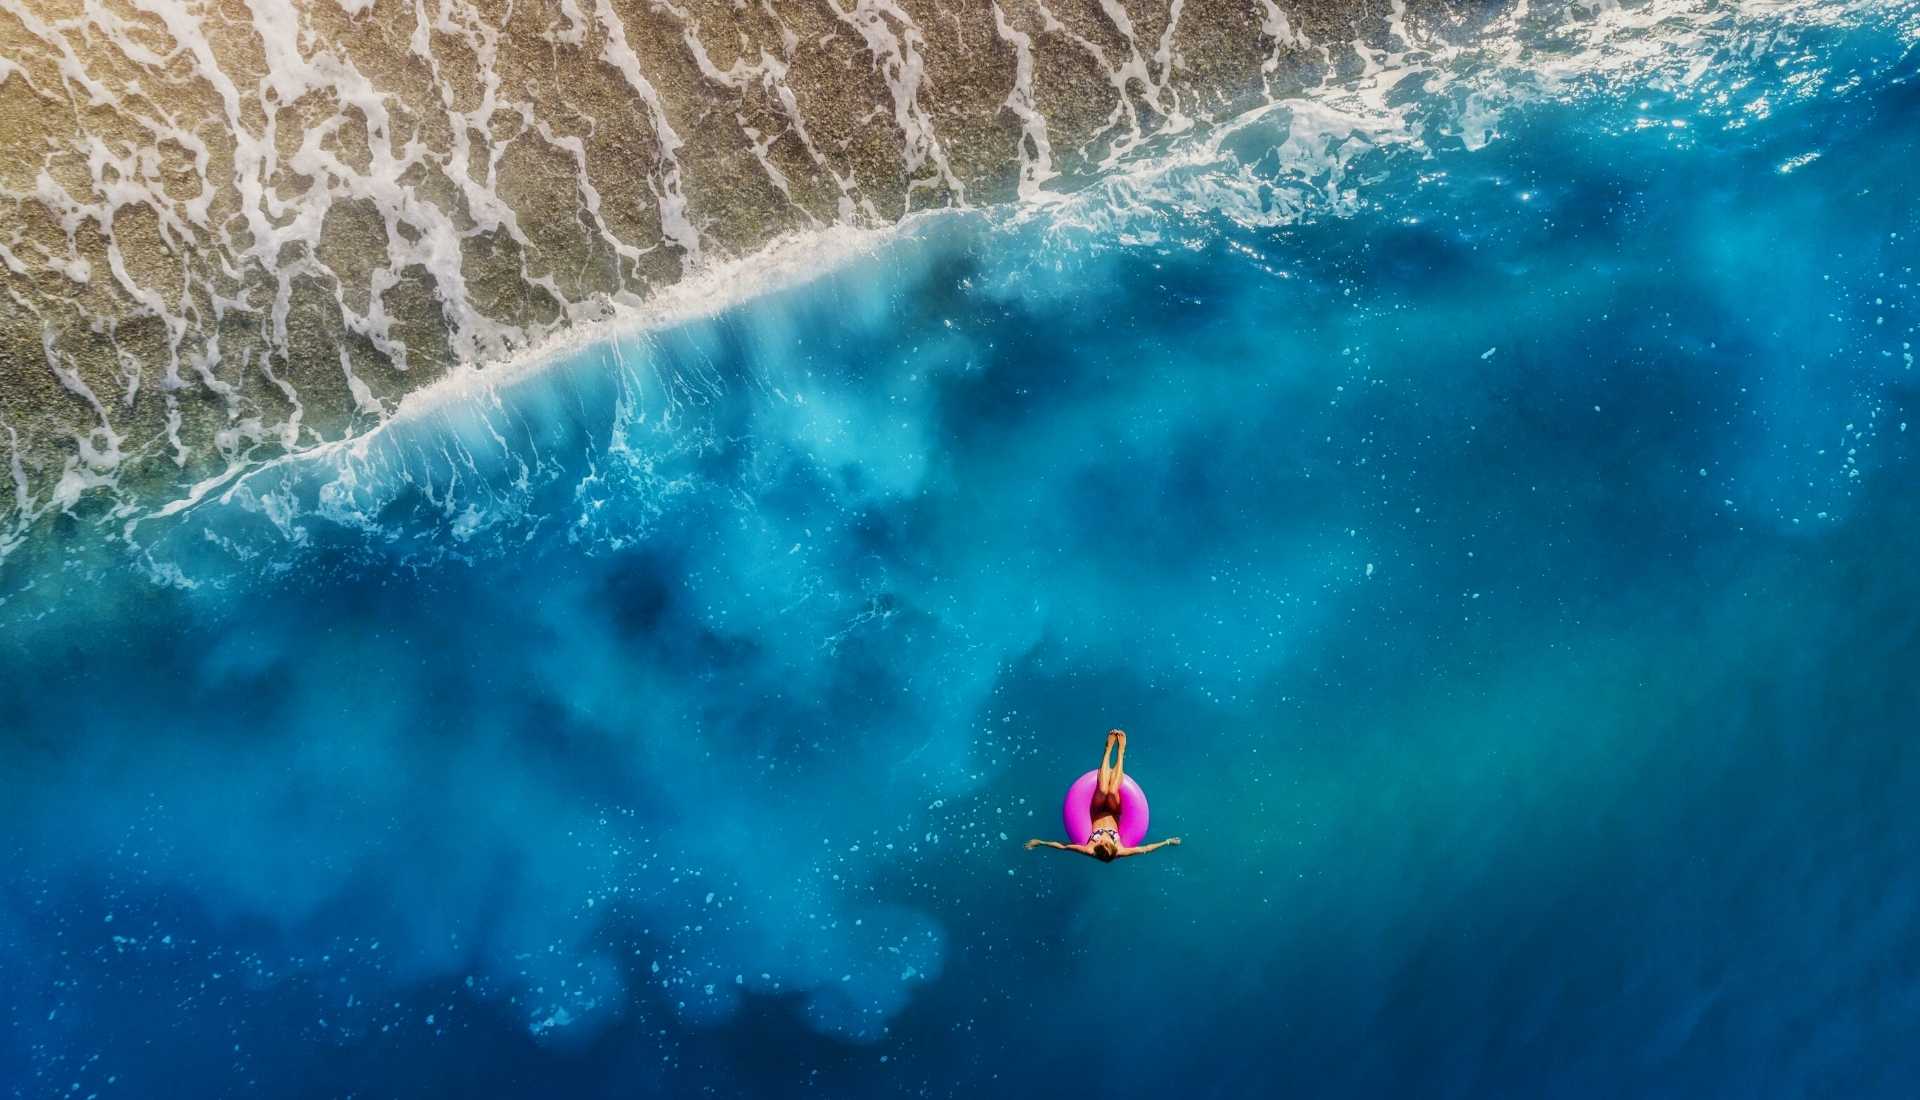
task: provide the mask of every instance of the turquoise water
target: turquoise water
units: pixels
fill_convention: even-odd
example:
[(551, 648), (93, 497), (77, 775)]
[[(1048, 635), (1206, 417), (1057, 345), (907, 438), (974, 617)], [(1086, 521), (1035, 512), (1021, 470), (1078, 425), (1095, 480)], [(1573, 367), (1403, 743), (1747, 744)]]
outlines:
[[(165, 518), (75, 516), (1, 565), (0, 1078), (14, 1095), (965, 1095), (1091, 1089), (1114, 1095), (1908, 1095), (1920, 1070), (1915, 802), (1920, 796), (1920, 506), (1913, 491), (1920, 66), (1912, 9), (1887, 5), (1832, 22), (1707, 26), (1711, 66), (1689, 83), (1661, 64), (1591, 74), (1503, 105), (1495, 133), (1452, 91), (1400, 104), (1394, 125), (1337, 105), (1285, 106), (1052, 207), (932, 217), (856, 257), (707, 317), (599, 343), (498, 389), (452, 396), (348, 449), (275, 467)], [(1057, 799), (1117, 724), (1133, 734), (1128, 763), (1181, 848), (1110, 866), (1019, 845), (1058, 830)]]

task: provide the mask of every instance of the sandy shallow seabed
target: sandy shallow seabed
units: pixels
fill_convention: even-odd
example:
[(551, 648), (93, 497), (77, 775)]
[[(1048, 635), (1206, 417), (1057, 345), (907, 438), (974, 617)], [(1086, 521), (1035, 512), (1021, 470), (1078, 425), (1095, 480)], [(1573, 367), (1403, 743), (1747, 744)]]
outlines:
[(449, 0), (284, 4), (171, 0), (4, 0), (0, 23), (0, 274), (11, 306), (0, 319), (0, 548), (46, 517), (119, 518), (257, 461), (362, 432), (389, 416), (405, 396), (453, 372), (491, 367), (644, 304), (664, 288), (799, 233), (887, 227), (910, 212), (1071, 192), (1131, 157), (1308, 89), (1359, 85), (1384, 91), (1477, 43), (1499, 42), (1508, 60), (1620, 13), (1560, 3), (1039, 0), (638, 4), (622, 0), (516, 2), (504, 24), (493, 7)]

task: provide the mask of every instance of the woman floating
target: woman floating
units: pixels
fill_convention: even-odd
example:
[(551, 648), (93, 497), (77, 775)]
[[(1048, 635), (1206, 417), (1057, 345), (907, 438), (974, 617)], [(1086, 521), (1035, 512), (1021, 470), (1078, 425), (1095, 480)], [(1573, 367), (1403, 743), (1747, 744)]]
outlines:
[(1063, 808), (1063, 819), (1071, 844), (1035, 838), (1025, 842), (1028, 850), (1041, 846), (1088, 855), (1107, 863), (1117, 858), (1143, 854), (1168, 845), (1181, 845), (1179, 836), (1141, 846), (1147, 832), (1147, 803), (1144, 794), (1135, 781), (1123, 773), (1127, 735), (1120, 729), (1109, 730), (1099, 770), (1084, 774), (1069, 790)]

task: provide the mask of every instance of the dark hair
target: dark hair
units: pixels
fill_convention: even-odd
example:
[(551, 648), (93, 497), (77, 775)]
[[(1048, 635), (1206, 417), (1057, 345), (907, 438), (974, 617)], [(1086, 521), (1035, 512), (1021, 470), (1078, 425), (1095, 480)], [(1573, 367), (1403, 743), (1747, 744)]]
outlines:
[(1092, 847), (1093, 854), (1102, 861), (1109, 862), (1118, 857), (1118, 848), (1110, 841), (1096, 842)]

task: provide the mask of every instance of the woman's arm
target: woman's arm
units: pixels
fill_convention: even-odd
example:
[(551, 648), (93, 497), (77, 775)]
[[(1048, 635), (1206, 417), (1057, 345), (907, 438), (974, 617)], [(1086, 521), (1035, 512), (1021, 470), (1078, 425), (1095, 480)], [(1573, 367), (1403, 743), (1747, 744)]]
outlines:
[(1025, 842), (1025, 849), (1031, 850), (1037, 847), (1043, 846), (1065, 851), (1076, 852), (1080, 854), (1091, 855), (1091, 849), (1089, 845), (1069, 845), (1060, 842), (1035, 838)]
[(1117, 858), (1149, 853), (1165, 846), (1178, 846), (1183, 842), (1178, 836), (1143, 846), (1126, 849), (1119, 852)]

